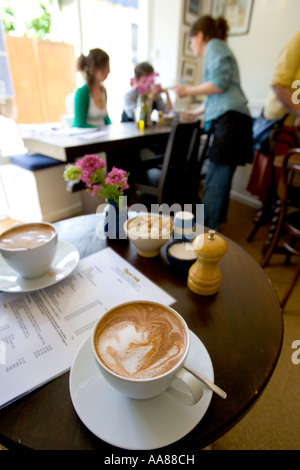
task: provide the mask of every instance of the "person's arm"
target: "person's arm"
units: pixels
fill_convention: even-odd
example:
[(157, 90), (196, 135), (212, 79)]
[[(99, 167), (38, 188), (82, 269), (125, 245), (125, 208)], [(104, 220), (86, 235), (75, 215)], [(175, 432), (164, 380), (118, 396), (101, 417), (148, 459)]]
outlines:
[[(158, 89), (157, 87), (157, 92), (153, 94), (150, 93), (149, 96), (155, 103), (156, 107), (158, 111), (162, 111), (168, 113), (173, 107), (172, 103), (169, 96), (168, 90), (160, 87)], [(164, 92), (166, 96), (166, 103), (163, 99), (161, 95), (163, 94)]]
[(204, 95), (211, 95), (223, 93), (224, 90), (214, 85), (214, 84), (210, 82), (206, 82), (201, 84), (192, 86), (182, 85), (176, 85), (174, 88), (178, 97), (183, 98), (187, 96)]
[(271, 86), (277, 98), (285, 109), (296, 116), (296, 123), (299, 119), (298, 113), (300, 114), (299, 86), (300, 84), (299, 80), (300, 54), (300, 31), (298, 31), (284, 46), (279, 55), (272, 77)]
[(204, 79), (203, 83), (194, 86), (182, 85), (178, 85), (174, 87), (178, 97), (181, 98), (188, 96), (204, 95), (208, 96), (221, 94), (226, 91), (231, 84), (233, 79), (233, 74), (235, 70), (235, 60), (227, 46), (223, 41), (209, 42), (205, 54), (205, 68), (203, 74)]
[(205, 105), (203, 102), (201, 105), (194, 109), (189, 110), (185, 110), (183, 113), (183, 117), (188, 120), (192, 120), (199, 116), (203, 114), (205, 110)]
[(87, 116), (89, 104), (89, 92), (87, 87), (81, 87), (76, 91), (74, 99), (74, 120), (73, 127), (85, 128), (96, 127), (87, 123)]
[[(149, 93), (149, 97), (153, 102), (156, 98), (164, 104), (160, 110), (166, 111), (164, 112), (168, 113), (172, 108), (172, 103), (169, 96), (168, 90), (163, 88), (159, 85), (160, 86), (155, 86), (151, 92)], [(163, 92), (166, 96), (166, 103), (163, 102), (163, 100), (160, 95), (162, 94)]]
[(166, 96), (165, 111), (167, 114), (171, 109), (172, 111), (173, 106), (171, 101), (170, 98), (169, 93), (167, 89), (161, 89), (161, 93), (165, 93)]
[(290, 113), (294, 114), (299, 117), (300, 115), (300, 106), (299, 99), (295, 100), (296, 99), (293, 99), (295, 95), (295, 91), (290, 88), (278, 85), (279, 86), (273, 86), (273, 89), (275, 94), (279, 100), (283, 105)]

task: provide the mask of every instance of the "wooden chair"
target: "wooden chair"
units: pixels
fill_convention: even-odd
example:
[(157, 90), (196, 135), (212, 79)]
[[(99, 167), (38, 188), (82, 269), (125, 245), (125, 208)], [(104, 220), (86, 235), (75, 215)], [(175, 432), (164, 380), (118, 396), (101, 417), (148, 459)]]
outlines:
[[(272, 220), (276, 209), (276, 190), (278, 179), (278, 172), (273, 164), (274, 160), (277, 155), (283, 155), (293, 148), (298, 147), (299, 143), (298, 137), (293, 128), (284, 126), (272, 130), (270, 134), (269, 141), (269, 150), (267, 155), (256, 151), (253, 167), (253, 173), (251, 176), (251, 183), (249, 182), (248, 187), (251, 186), (250, 192), (257, 194), (262, 202), (262, 207), (256, 214), (253, 221), (254, 226), (250, 234), (247, 239), (248, 243), (252, 241), (258, 230), (268, 222)], [(268, 240), (264, 249), (265, 252), (270, 241)], [(253, 185), (255, 186), (253, 190)], [(270, 232), (270, 237), (272, 236)]]
[[(171, 205), (176, 203), (181, 204), (192, 204), (197, 202), (197, 198), (200, 175), (201, 158), (198, 158), (199, 154), (200, 136), (202, 132), (199, 121), (191, 123), (175, 123), (172, 128), (163, 159), (161, 165), (156, 166), (152, 165), (156, 158), (143, 161), (137, 170), (134, 181), (131, 183), (135, 197), (135, 202), (153, 202), (159, 204), (165, 203)], [(158, 162), (162, 161), (158, 157)]]
[[(266, 267), (274, 253), (281, 253), (286, 254), (286, 264), (289, 264), (291, 255), (296, 255), (300, 257), (300, 198), (299, 200), (300, 192), (299, 182), (300, 180), (300, 148), (295, 148), (288, 151), (286, 155), (282, 158), (281, 177), (278, 186), (278, 193), (280, 204), (279, 214), (273, 239), (266, 253), (261, 262), (261, 267)], [(283, 309), (295, 285), (300, 274), (300, 260), (297, 265), (295, 275), (281, 303)], [(282, 241), (281, 247), (279, 242)]]

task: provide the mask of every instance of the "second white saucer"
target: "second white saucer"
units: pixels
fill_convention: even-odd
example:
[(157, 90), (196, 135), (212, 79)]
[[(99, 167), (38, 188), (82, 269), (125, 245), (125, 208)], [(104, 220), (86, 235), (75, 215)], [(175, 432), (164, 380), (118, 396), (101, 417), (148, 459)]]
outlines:
[(14, 293), (28, 292), (38, 290), (53, 285), (67, 277), (76, 267), (79, 261), (80, 257), (78, 250), (70, 243), (59, 239), (57, 247), (57, 251), (50, 270), (48, 273), (40, 277), (31, 279), (24, 279), (6, 263), (0, 254), (0, 291)]

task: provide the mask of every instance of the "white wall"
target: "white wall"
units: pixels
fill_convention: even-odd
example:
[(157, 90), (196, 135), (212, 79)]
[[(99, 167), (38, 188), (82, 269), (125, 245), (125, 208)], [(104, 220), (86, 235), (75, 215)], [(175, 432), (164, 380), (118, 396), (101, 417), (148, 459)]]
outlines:
[[(180, 39), (180, 32), (182, 13), (181, 15), (182, 0), (143, 0), (141, 2), (147, 1), (149, 6), (148, 14), (149, 28), (148, 57), (142, 60), (148, 60), (153, 66), (155, 71), (159, 73), (159, 78), (157, 81), (164, 87), (169, 87), (175, 85), (177, 78), (178, 54)], [(175, 99), (175, 93), (170, 90), (170, 97), (173, 103)]]

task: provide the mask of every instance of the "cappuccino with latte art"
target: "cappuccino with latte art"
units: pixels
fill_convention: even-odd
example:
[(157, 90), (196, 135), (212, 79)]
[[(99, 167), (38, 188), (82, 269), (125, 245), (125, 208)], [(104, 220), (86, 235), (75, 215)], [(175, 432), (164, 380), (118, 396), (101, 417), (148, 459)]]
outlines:
[[(103, 378), (118, 392), (130, 398), (142, 400), (152, 398), (164, 392), (184, 404), (193, 405), (201, 399), (203, 393), (203, 389), (199, 381), (183, 367), (190, 348), (190, 333), (186, 323), (179, 313), (170, 307), (153, 301), (131, 301), (114, 307), (109, 310), (96, 322), (91, 337), (91, 345), (94, 358)], [(178, 380), (182, 389), (176, 387)]]
[(136, 302), (116, 307), (108, 313), (98, 324), (94, 337), (94, 346), (100, 360), (106, 367), (122, 377), (137, 379), (147, 379), (159, 376), (164, 374), (176, 366), (185, 353), (187, 345), (186, 331), (179, 317), (162, 305), (149, 302)]

